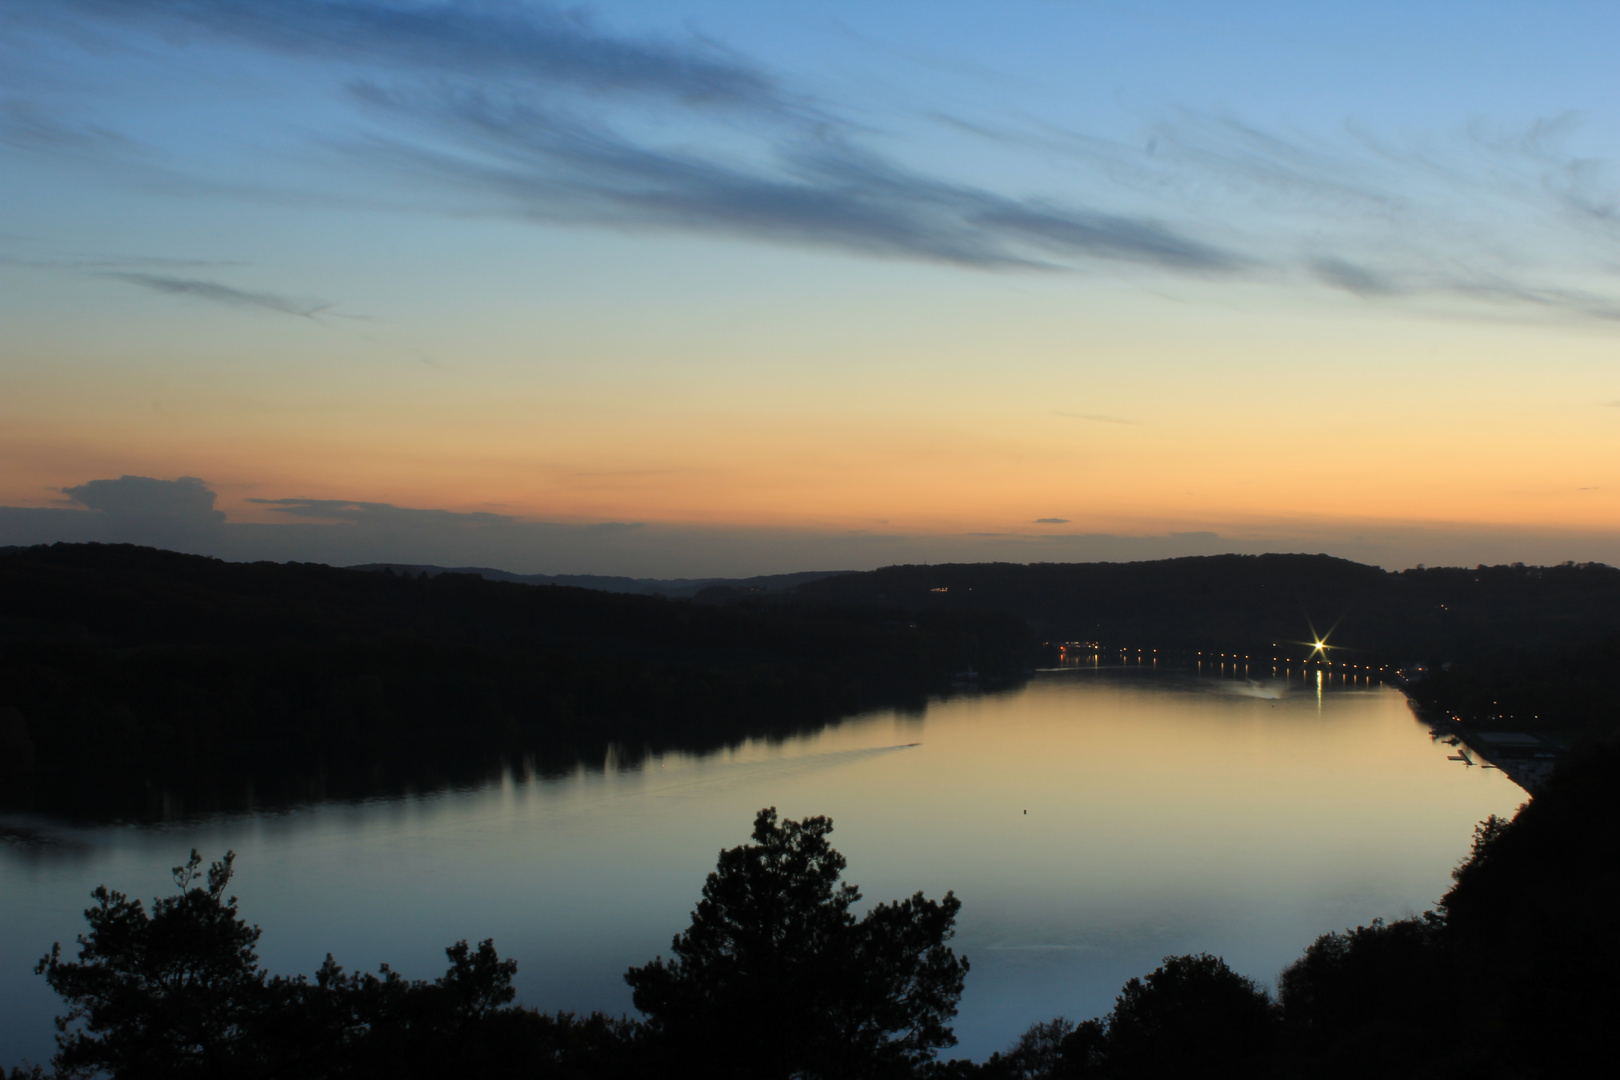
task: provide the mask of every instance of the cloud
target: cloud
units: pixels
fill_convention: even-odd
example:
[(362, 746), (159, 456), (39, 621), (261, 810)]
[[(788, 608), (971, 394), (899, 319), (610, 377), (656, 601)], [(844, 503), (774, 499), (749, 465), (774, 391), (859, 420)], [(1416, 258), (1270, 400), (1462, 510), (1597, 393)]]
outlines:
[(1477, 302), (1494, 309), (1607, 320), (1620, 317), (1610, 245), (1620, 224), (1620, 195), (1610, 163), (1568, 152), (1563, 145), (1579, 125), (1570, 113), (1497, 130), (1477, 123), (1462, 131), (1395, 142), (1350, 122), (1337, 134), (1269, 130), (1238, 117), (1175, 107), (1145, 117), (1146, 146), (1014, 119), (999, 125), (939, 117), (952, 130), (1010, 147), (1064, 156), (1081, 166), (1081, 176), (1134, 191), (1151, 204), (1175, 207), (1180, 218), (1223, 224), (1228, 245), (1248, 253), (1247, 277), (1281, 284), (1310, 280), (1376, 303), (1402, 298)]
[(1047, 518), (1035, 519), (1034, 524), (1066, 524), (1070, 523), (1070, 519), (1056, 518)]
[(154, 517), (217, 525), (225, 522), (225, 514), (213, 508), (216, 497), (205, 481), (195, 477), (183, 477), (170, 481), (131, 475), (125, 475), (117, 479), (93, 480), (77, 486), (61, 489), (69, 498), (91, 510), (98, 511), (113, 517)]
[(1185, 272), (1229, 272), (1247, 264), (1244, 258), (1194, 239), (1161, 222), (1010, 198), (917, 173), (856, 145), (835, 124), (779, 125), (766, 132), (755, 153), (716, 155), (661, 148), (621, 135), (599, 117), (584, 119), (515, 95), (490, 90), (432, 86), (409, 93), (360, 82), (350, 88), (357, 100), (424, 133), (430, 141), (390, 136), (344, 146), (341, 152), (406, 177), (429, 176), (491, 202), (492, 211), (532, 219), (733, 233), (759, 239), (982, 267), (1055, 267), (1054, 258), (1132, 262)]
[(979, 222), (1010, 236), (1019, 236), (1059, 254), (1118, 259), (1155, 264), (1165, 268), (1189, 271), (1229, 271), (1241, 268), (1246, 259), (1193, 240), (1151, 220), (1118, 215), (1077, 212), (1027, 203), (1008, 206), (980, 215)]
[(240, 289), (215, 282), (132, 271), (109, 271), (96, 271), (96, 276), (123, 282), (161, 293), (183, 296), (238, 308), (253, 308), (312, 319), (334, 306), (325, 302), (301, 301), (272, 293)]
[(517, 4), (431, 2), (407, 5), (363, 0), (50, 0), (17, 8), (71, 9), (84, 16), (149, 28), (171, 40), (184, 31), (283, 54), (402, 69), (409, 72), (516, 78), (526, 81), (565, 85), (595, 92), (614, 91), (665, 96), (687, 102), (753, 106), (775, 102), (775, 81), (756, 68), (719, 50), (697, 44), (636, 40), (599, 31), (583, 12)]
[[(1126, 265), (1163, 273), (1338, 290), (1375, 304), (1410, 298), (1453, 313), (1620, 320), (1612, 246), (1620, 226), (1620, 198), (1608, 164), (1563, 149), (1577, 121), (1568, 114), (1499, 130), (1480, 123), (1448, 136), (1391, 141), (1354, 125), (1316, 135), (1263, 127), (1241, 117), (1165, 107), (1140, 117), (1143, 139), (1115, 141), (1005, 113), (981, 121), (942, 116), (933, 103), (877, 121), (693, 33), (667, 36), (611, 31), (577, 10), (541, 3), (387, 2), (383, 0), (10, 0), (8, 22), (93, 51), (98, 64), (121, 48), (130, 61), (181, 71), (172, 54), (197, 44), (281, 58), (300, 95), (332, 92), (351, 112), (310, 133), (295, 163), (309, 166), (311, 147), (332, 171), (305, 193), (182, 175), (184, 155), (141, 151), (145, 185), (254, 198), (422, 208), (527, 221), (739, 236), (754, 241), (994, 270), (1071, 270)], [(106, 127), (70, 115), (94, 94), (67, 92), (73, 67), (50, 85), (0, 108), (0, 140), (44, 152), (117, 161), (124, 176), (135, 156)], [(967, 181), (955, 166), (907, 164), (917, 125), (995, 144), (999, 172), (1014, 173), (1020, 151), (1038, 168), (1062, 155), (1052, 192), (1011, 194)], [(133, 284), (238, 305), (309, 316), (319, 308), (280, 296), (156, 274)], [(246, 139), (272, 145), (269, 133), (245, 124)]]
[(1402, 291), (1385, 277), (1373, 271), (1336, 257), (1322, 257), (1308, 261), (1310, 269), (1325, 283), (1365, 298), (1393, 296)]
[(15, 517), (11, 524), (24, 533), (37, 533), (41, 524), (62, 529), (62, 539), (92, 539), (145, 544), (189, 552), (205, 552), (219, 543), (227, 516), (215, 507), (215, 495), (206, 482), (193, 476), (169, 480), (127, 474), (116, 479), (100, 479), (62, 489), (62, 493), (85, 510), (48, 509), (33, 512), (54, 515), (50, 520)]
[(9, 98), (0, 102), (0, 143), (22, 149), (64, 154), (95, 156), (111, 152), (123, 152), (133, 148), (133, 144), (122, 135), (93, 124), (77, 123), (63, 119), (37, 101), (15, 98)]
[[(156, 55), (199, 39), (327, 62), (327, 77), (380, 126), (370, 136), (328, 135), (318, 139), (339, 169), (352, 171), (356, 162), (394, 174), (419, 194), (434, 182), (457, 195), (443, 210), (502, 214), (520, 219), (732, 234), (759, 240), (977, 267), (1053, 268), (1075, 262), (1124, 262), (1195, 274), (1231, 272), (1251, 261), (1150, 216), (1010, 196), (910, 169), (866, 146), (866, 125), (831, 110), (808, 93), (790, 93), (758, 65), (698, 40), (669, 41), (607, 33), (579, 14), (537, 5), (429, 4), (293, 0), (68, 0), (19, 4), (41, 26), (62, 28), (64, 8), (83, 23), (150, 31)], [(148, 182), (186, 189), (186, 178), (151, 175)], [(130, 35), (116, 32), (101, 44), (110, 49)], [(676, 132), (673, 143), (660, 142), (659, 131)], [(269, 197), (266, 192), (242, 188), (245, 197)]]
[(896, 563), (998, 561), (1128, 561), (1230, 552), (1323, 552), (1389, 567), (1512, 562), (1620, 561), (1620, 532), (1356, 521), (1283, 521), (1213, 530), (1126, 533), (1058, 532), (928, 534), (737, 526), (693, 526), (624, 522), (582, 524), (527, 520), (509, 515), (404, 507), (376, 501), (293, 498), (254, 500), (282, 515), (277, 523), (226, 522), (206, 482), (190, 476), (172, 480), (126, 476), (83, 483), (65, 491), (82, 509), (0, 507), (0, 546), (86, 540), (140, 543), (234, 560), (314, 561), (337, 565), (388, 563), (491, 567), (518, 573), (593, 573), (648, 577), (733, 577), (814, 569), (868, 569)]
[(75, 543), (102, 541), (108, 539), (103, 516), (85, 510), (54, 507), (22, 507), (0, 506), (0, 546), (27, 546), (60, 542)]

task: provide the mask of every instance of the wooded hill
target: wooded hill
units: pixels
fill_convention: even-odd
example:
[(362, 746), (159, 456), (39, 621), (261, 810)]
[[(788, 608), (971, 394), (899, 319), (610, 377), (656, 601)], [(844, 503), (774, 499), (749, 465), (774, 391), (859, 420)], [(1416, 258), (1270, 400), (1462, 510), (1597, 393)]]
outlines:
[(1393, 572), (1324, 555), (1269, 554), (1192, 557), (1134, 563), (905, 565), (823, 579), (797, 586), (795, 593), (802, 600), (853, 606), (877, 605), (932, 612), (1003, 612), (1024, 618), (1041, 641), (1099, 641), (1109, 646), (1260, 653), (1276, 643), (1300, 656), (1314, 629), (1348, 651), (1381, 662), (1452, 662), (1509, 649), (1533, 649), (1586, 643), (1620, 631), (1620, 570), (1601, 564), (1417, 569)]
[(631, 760), (650, 748), (705, 749), (752, 735), (781, 735), (879, 706), (918, 708), (966, 668), (1005, 680), (1021, 676), (1030, 650), (1025, 629), (1015, 617), (934, 611), (909, 618), (892, 609), (792, 606), (707, 606), (652, 597), (491, 581), (472, 575), (407, 576), (306, 564), (234, 563), (131, 546), (91, 544), (16, 549), (0, 555), (0, 753), (6, 801), (12, 806), (154, 814), (193, 809), (475, 782), (501, 766), (494, 754), (533, 754), (541, 771), (601, 759), (609, 743)]

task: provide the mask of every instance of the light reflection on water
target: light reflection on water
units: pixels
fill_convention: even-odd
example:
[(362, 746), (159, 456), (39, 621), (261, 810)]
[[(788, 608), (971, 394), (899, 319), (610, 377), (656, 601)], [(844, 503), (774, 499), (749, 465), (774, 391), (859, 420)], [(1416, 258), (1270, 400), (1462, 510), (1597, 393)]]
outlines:
[(1288, 678), (1087, 666), (1043, 674), (1019, 691), (936, 702), (921, 717), (881, 713), (776, 744), (757, 742), (703, 757), (675, 754), (559, 777), (504, 780), (480, 789), (148, 827), (71, 828), (11, 819), (12, 838), (0, 843), (0, 1066), (48, 1056), (55, 1000), (30, 968), (53, 940), (73, 941), (89, 891), (99, 882), (145, 898), (168, 891), (168, 871), (195, 846), (211, 858), (232, 847), (239, 853), (234, 890), (248, 918), (265, 928), (260, 955), (271, 971), (313, 971), (328, 950), (351, 969), (389, 962), (414, 978), (442, 973), (444, 945), (487, 937), (519, 963), (519, 1000), (544, 1008), (629, 1010), (622, 972), (664, 950), (685, 922), (718, 849), (745, 841), (754, 811), (775, 804), (785, 816), (830, 815), (852, 879), (870, 901), (954, 889), (964, 902), (956, 945), (973, 963), (957, 1024), (961, 1053), (980, 1058), (1010, 1042), (1028, 1023), (1060, 1013), (1082, 1019), (1106, 1011), (1121, 983), (1172, 953), (1211, 950), (1264, 983), (1322, 931), (1421, 911), (1443, 892), (1479, 818), (1512, 811), (1526, 796), (1500, 773), (1451, 764), (1396, 691), (1361, 680)]

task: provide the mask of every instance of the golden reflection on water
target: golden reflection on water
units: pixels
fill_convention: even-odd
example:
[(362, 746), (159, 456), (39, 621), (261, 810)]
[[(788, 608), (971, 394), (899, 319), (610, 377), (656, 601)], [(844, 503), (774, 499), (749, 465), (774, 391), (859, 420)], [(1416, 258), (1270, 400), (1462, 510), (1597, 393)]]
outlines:
[(827, 813), (837, 824), (833, 838), (869, 901), (954, 889), (964, 902), (957, 945), (974, 964), (957, 1024), (963, 1052), (979, 1058), (1008, 1044), (1030, 1022), (1059, 1013), (1082, 1019), (1107, 1010), (1121, 983), (1173, 953), (1209, 950), (1265, 982), (1323, 931), (1420, 911), (1442, 894), (1479, 818), (1512, 811), (1526, 796), (1498, 772), (1451, 764), (1397, 692), (1360, 677), (1152, 670), (1152, 663), (1110, 669), (1099, 663), (1042, 675), (1021, 690), (934, 702), (921, 717), (882, 712), (786, 742), (753, 742), (716, 755), (655, 757), (632, 769), (581, 770), (565, 779), (514, 779), (477, 791), (169, 826), (83, 831), (72, 859), (19, 861), (0, 847), (0, 905), (14, 923), (0, 945), (0, 998), (17, 1006), (0, 1024), (0, 1061), (47, 1054), (54, 1001), (26, 970), (52, 940), (72, 941), (87, 891), (102, 881), (140, 896), (158, 893), (188, 849), (239, 851), (236, 888), (246, 915), (266, 928), (260, 953), (273, 971), (311, 971), (329, 949), (348, 967), (371, 968), (385, 959), (413, 977), (439, 973), (445, 944), (493, 936), (503, 954), (518, 958), (520, 999), (542, 1008), (628, 1010), (623, 970), (660, 952), (683, 925), (719, 848), (745, 842), (754, 810), (774, 804), (788, 817)]

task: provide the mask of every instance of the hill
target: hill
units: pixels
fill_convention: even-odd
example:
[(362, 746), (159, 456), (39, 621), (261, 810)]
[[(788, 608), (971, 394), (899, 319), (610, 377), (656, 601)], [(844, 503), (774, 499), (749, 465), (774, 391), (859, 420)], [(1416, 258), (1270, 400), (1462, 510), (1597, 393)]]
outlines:
[(530, 755), (530, 767), (570, 769), (580, 760), (601, 762), (611, 746), (621, 759), (664, 748), (704, 749), (746, 737), (792, 732), (875, 706), (918, 707), (966, 667), (1008, 680), (1021, 676), (1029, 651), (1024, 629), (1015, 618), (941, 611), (906, 619), (893, 610), (773, 605), (720, 607), (646, 596), (493, 581), (469, 574), (408, 575), (305, 564), (234, 563), (131, 546), (90, 544), (16, 549), (0, 555), (0, 772), (9, 774), (4, 799), (14, 807), (159, 815), (186, 810), (475, 782), (519, 755)]
[(1269, 652), (1273, 643), (1299, 657), (1316, 631), (1341, 648), (1379, 662), (1431, 661), (1437, 665), (1512, 649), (1538, 649), (1582, 644), (1620, 631), (1620, 570), (1601, 564), (1417, 569), (1393, 572), (1324, 555), (1268, 554), (1192, 557), (1134, 563), (905, 565), (820, 579), (794, 589), (800, 599), (826, 604), (899, 606), (909, 611), (1010, 613), (1026, 620), (1036, 635), (1048, 642), (1095, 641), (1109, 645), (1181, 651)]
[(617, 593), (628, 593), (675, 598), (702, 598), (705, 592), (717, 597), (780, 592), (808, 582), (848, 573), (848, 571), (811, 571), (740, 578), (691, 578), (663, 579), (591, 574), (556, 575), (534, 574), (525, 575), (486, 567), (464, 567), (448, 568), (425, 564), (372, 563), (353, 566), (349, 569), (369, 571), (388, 571), (398, 574), (437, 576), (445, 573), (474, 575), (490, 580), (535, 585), (559, 585)]

